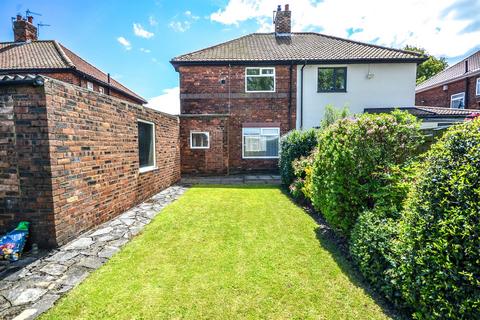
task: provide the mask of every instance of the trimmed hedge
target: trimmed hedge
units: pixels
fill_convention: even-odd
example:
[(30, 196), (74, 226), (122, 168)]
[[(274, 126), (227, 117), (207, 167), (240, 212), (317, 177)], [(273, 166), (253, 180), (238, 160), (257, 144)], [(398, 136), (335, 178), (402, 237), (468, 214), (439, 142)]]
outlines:
[(419, 319), (480, 319), (480, 118), (467, 124), (458, 125), (449, 129), (446, 133), (429, 151), (420, 176), (406, 205), (404, 227), (400, 236), (403, 260), (399, 270), (402, 279), (401, 287), (405, 300), (415, 311), (414, 316)]
[(318, 130), (313, 129), (305, 130), (304, 131), (294, 130), (283, 136), (280, 141), (280, 150), (279, 167), (282, 183), (287, 186), (291, 184), (295, 177), (294, 171), (292, 165), (294, 160), (303, 156), (308, 156), (315, 147), (316, 147), (317, 143)]
[(383, 193), (389, 182), (389, 169), (394, 165), (403, 163), (410, 159), (422, 141), (420, 130), (420, 122), (412, 115), (397, 110), (389, 114), (364, 114), (355, 119), (344, 119), (336, 122), (321, 132), (318, 138), (318, 148), (313, 165), (312, 180), (312, 202), (316, 210), (320, 211), (331, 225), (348, 236), (356, 221), (359, 214), (365, 210), (374, 208), (375, 204), (386, 199)]

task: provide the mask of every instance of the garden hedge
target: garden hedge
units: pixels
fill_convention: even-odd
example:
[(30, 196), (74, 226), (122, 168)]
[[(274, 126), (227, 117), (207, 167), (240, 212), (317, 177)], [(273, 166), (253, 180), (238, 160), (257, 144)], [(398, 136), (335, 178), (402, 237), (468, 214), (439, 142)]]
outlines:
[(364, 114), (355, 119), (342, 119), (322, 131), (318, 137), (318, 148), (313, 165), (312, 182), (312, 202), (316, 210), (322, 213), (330, 224), (348, 236), (356, 221), (359, 214), (365, 210), (374, 208), (376, 202), (383, 201), (385, 188), (389, 183), (389, 168), (395, 165), (404, 163), (411, 158), (418, 146), (422, 141), (419, 122), (413, 115), (397, 110), (389, 114)]
[(415, 317), (419, 319), (480, 319), (480, 119), (477, 120), (450, 128), (442, 138), (428, 152), (421, 174), (406, 205), (404, 227), (400, 236), (403, 261), (399, 269), (402, 278), (401, 287), (405, 300), (415, 311)]
[(312, 129), (307, 130), (294, 130), (283, 136), (280, 141), (280, 151), (279, 166), (282, 183), (287, 186), (291, 184), (295, 177), (292, 163), (294, 160), (303, 156), (308, 156), (317, 144), (317, 140), (318, 130)]

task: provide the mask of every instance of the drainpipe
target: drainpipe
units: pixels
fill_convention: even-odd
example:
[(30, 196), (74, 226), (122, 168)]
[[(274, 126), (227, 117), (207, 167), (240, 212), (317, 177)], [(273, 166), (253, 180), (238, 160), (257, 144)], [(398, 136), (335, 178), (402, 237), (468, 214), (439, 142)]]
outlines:
[(293, 70), (293, 61), (290, 65), (289, 72), (290, 81), (289, 84), (289, 95), (288, 100), (289, 98), (288, 105), (288, 131), (290, 131), (292, 126), (291, 122), (292, 115), (291, 117), (292, 111), (291, 113), (292, 105), (292, 89), (293, 83), (292, 85), (293, 80), (292, 76)]
[(304, 74), (304, 69), (306, 65), (306, 61), (305, 61), (301, 69), (301, 81), (300, 100), (300, 128), (302, 131), (303, 127), (303, 100)]
[[(465, 91), (464, 108), (467, 109), (468, 109), (469, 103), (469, 79), (467, 76), (465, 79)], [(465, 60), (465, 73), (468, 73), (469, 70), (468, 65), (468, 60)]]

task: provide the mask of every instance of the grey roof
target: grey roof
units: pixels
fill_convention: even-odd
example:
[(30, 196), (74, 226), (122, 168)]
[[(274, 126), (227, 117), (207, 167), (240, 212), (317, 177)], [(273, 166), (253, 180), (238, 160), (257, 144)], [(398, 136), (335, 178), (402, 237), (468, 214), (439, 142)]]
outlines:
[(18, 74), (14, 74), (12, 75), (0, 75), (0, 85), (17, 84), (26, 83), (30, 83), (36, 85), (43, 85), (44, 81), (44, 79), (42, 76), (33, 74), (28, 74), (22, 75)]
[(466, 118), (478, 114), (480, 114), (480, 110), (468, 109), (458, 109), (437, 107), (423, 106), (415, 106), (413, 107), (387, 108), (365, 108), (363, 112), (370, 113), (387, 113), (391, 112), (396, 109), (408, 111), (410, 113), (420, 118)]
[[(480, 73), (480, 50), (470, 56), (466, 58), (454, 65), (448, 68), (434, 76), (419, 84), (416, 88), (417, 92), (423, 91), (434, 87), (458, 80), (475, 74)], [(465, 67), (465, 61), (468, 61), (468, 72), (466, 72)]]
[(147, 102), (145, 99), (123, 85), (119, 82), (113, 79), (108, 82), (108, 75), (83, 59), (67, 48), (58, 42), (53, 40), (38, 40), (40, 41), (20, 42), (8, 42), (0, 43), (0, 73), (6, 73), (29, 72), (41, 73), (41, 70), (49, 70), (76, 71), (95, 79), (103, 84), (123, 93), (143, 103)]
[(254, 33), (204, 49), (176, 57), (171, 60), (172, 65), (211, 63), (234, 62), (288, 62), (295, 61), (299, 63), (304, 61), (332, 63), (341, 61), (348, 62), (378, 61), (387, 62), (423, 62), (426, 58), (418, 53), (389, 48), (311, 32), (303, 32), (301, 33), (293, 33), (289, 36), (278, 37), (273, 33)]

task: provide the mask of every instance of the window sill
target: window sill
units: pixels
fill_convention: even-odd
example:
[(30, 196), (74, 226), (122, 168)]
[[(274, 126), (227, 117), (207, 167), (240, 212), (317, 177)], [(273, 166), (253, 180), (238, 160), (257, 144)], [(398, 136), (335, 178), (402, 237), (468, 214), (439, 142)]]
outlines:
[(190, 147), (190, 149), (195, 150), (199, 150), (197, 149), (202, 150), (211, 149), (209, 147)]
[(242, 157), (242, 159), (247, 159), (245, 160), (254, 159), (252, 160), (257, 159), (266, 159), (266, 160), (270, 159), (274, 160), (275, 159), (279, 159), (278, 155), (277, 157)]
[(156, 170), (159, 168), (155, 166), (149, 166), (147, 167), (143, 167), (139, 169), (139, 173), (142, 174), (140, 173), (144, 173)]
[(273, 90), (275, 91), (245, 91), (245, 93), (274, 93), (277, 91)]
[(317, 89), (317, 93), (347, 93), (347, 90), (343, 90), (329, 91), (318, 91)]

